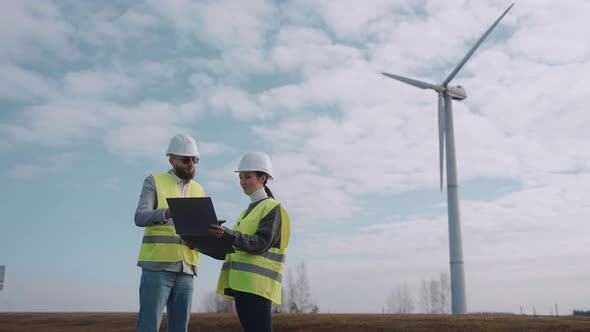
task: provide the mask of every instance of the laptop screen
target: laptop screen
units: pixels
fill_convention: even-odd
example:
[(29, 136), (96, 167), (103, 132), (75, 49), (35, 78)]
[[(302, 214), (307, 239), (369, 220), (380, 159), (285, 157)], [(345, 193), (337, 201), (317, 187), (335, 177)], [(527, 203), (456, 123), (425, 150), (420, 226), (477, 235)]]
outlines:
[(203, 235), (207, 234), (209, 225), (214, 224), (219, 224), (212, 201), (210, 197), (191, 197), (187, 198), (167, 198), (168, 206), (169, 206), (176, 230), (176, 233), (180, 235)]

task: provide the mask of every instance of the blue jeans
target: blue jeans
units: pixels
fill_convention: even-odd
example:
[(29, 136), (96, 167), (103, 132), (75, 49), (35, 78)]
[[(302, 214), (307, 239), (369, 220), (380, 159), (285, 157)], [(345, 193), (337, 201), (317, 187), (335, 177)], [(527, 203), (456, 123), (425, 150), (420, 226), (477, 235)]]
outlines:
[(159, 332), (164, 306), (167, 310), (167, 332), (187, 332), (188, 324), (190, 318), (192, 298), (194, 285), (193, 276), (180, 272), (158, 271), (154, 271), (143, 269), (141, 279), (139, 292), (140, 298), (140, 307), (137, 328), (138, 332)]
[(245, 332), (272, 332), (272, 322), (271, 301), (263, 297), (254, 294), (236, 291), (234, 294), (236, 309), (240, 322)]

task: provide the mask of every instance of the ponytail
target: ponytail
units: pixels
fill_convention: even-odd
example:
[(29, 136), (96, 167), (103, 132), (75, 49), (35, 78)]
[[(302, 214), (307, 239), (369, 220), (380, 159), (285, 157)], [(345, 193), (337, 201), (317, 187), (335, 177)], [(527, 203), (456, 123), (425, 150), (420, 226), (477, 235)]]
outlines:
[(266, 176), (264, 183), (264, 189), (268, 197), (275, 199), (274, 198), (274, 196), (271, 191), (266, 184), (268, 180), (269, 176), (267, 173), (260, 171), (256, 171), (256, 173), (257, 177)]
[(265, 193), (266, 191), (267, 196), (274, 199), (274, 196), (271, 191), (266, 185), (265, 183), (264, 187)]

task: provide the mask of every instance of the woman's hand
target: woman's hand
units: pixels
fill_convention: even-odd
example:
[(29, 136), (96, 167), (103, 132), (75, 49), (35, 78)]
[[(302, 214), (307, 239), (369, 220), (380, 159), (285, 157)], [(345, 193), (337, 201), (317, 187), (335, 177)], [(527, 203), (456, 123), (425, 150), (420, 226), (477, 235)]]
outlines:
[(218, 238), (220, 238), (224, 235), (225, 231), (224, 227), (214, 224), (209, 225), (208, 234), (214, 236)]

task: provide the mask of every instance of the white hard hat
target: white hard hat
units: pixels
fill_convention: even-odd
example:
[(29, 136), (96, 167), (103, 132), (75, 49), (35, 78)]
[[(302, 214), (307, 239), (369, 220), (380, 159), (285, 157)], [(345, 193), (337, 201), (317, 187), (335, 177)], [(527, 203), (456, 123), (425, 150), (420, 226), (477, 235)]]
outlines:
[(192, 156), (199, 157), (199, 152), (196, 143), (195, 139), (189, 135), (185, 134), (177, 134), (171, 139), (166, 152), (166, 156), (174, 155), (181, 156)]
[(234, 172), (247, 171), (260, 171), (265, 173), (269, 176), (269, 180), (273, 179), (272, 172), (272, 166), (270, 157), (266, 154), (261, 152), (251, 152), (246, 154), (241, 158), (238, 169)]

